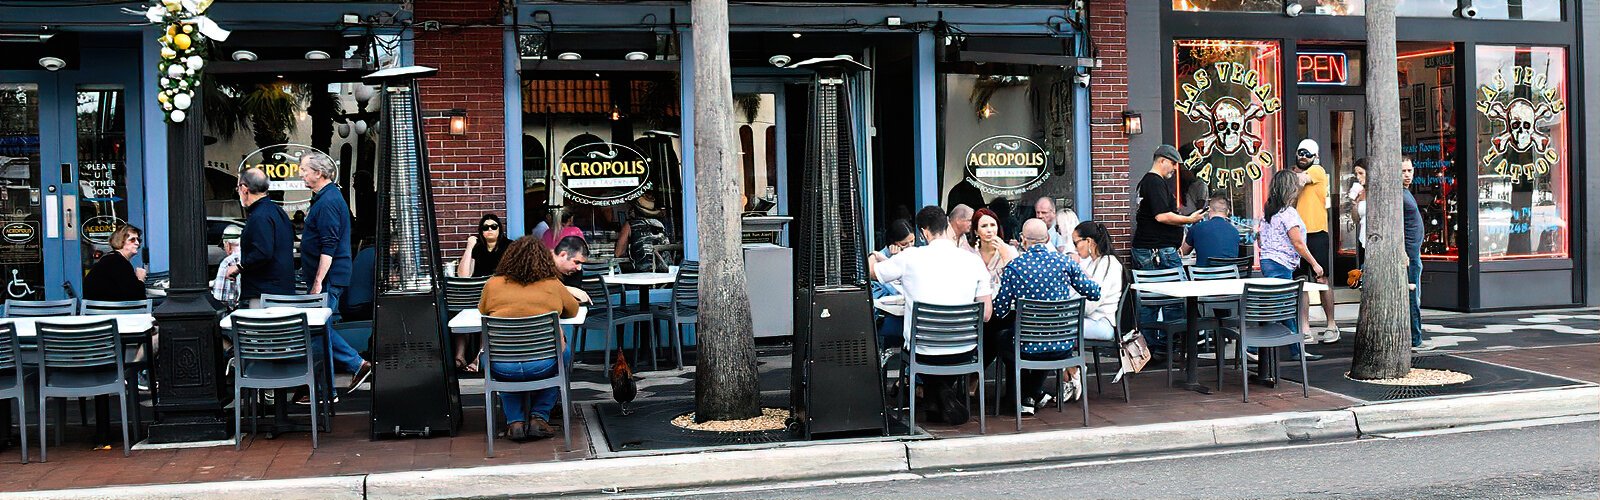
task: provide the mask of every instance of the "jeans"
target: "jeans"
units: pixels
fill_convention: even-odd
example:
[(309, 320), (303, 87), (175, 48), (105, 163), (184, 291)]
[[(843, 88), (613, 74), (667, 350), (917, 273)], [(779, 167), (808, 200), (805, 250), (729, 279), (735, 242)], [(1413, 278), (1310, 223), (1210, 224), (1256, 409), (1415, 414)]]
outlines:
[(1419, 255), (1410, 257), (1407, 269), (1408, 273), (1408, 283), (1414, 287), (1410, 292), (1411, 342), (1412, 347), (1420, 346), (1422, 341), (1422, 327), (1420, 309), (1422, 263)]
[(1082, 334), (1085, 339), (1092, 340), (1108, 341), (1116, 338), (1116, 332), (1110, 321), (1105, 319), (1090, 319), (1086, 317), (1083, 322), (1083, 327)]
[[(560, 396), (558, 387), (525, 392), (499, 393), (506, 423), (526, 422), (528, 415), (548, 422), (551, 411), (557, 406)], [(491, 363), (492, 376), (498, 381), (521, 382), (539, 380), (554, 377), (558, 373), (554, 358), (540, 361), (518, 362), (499, 362)], [(570, 366), (572, 354), (570, 349), (562, 353), (562, 363)]]
[(341, 316), (339, 312), (339, 304), (346, 287), (340, 286), (327, 286), (324, 290), (328, 297), (328, 306), (333, 312), (326, 325), (329, 344), (333, 362), (332, 367), (347, 373), (357, 373), (364, 362), (359, 353), (340, 335), (336, 331), (333, 325), (341, 320)]
[[(1172, 247), (1165, 247), (1156, 249), (1135, 248), (1131, 250), (1135, 270), (1152, 270), (1181, 268), (1183, 264), (1177, 249)], [(1161, 313), (1159, 321), (1182, 321), (1185, 315), (1184, 306), (1179, 304), (1164, 306), (1139, 306), (1139, 322), (1141, 326), (1158, 322), (1157, 313)], [(1167, 341), (1164, 331), (1150, 329), (1141, 329), (1141, 333), (1145, 336), (1147, 343), (1154, 352), (1164, 352)]]
[[(1293, 279), (1294, 268), (1287, 267), (1275, 261), (1265, 259), (1261, 259), (1261, 267), (1263, 276), (1269, 278)], [(1292, 331), (1299, 332), (1298, 327), (1298, 322), (1296, 318), (1292, 318), (1281, 322)], [(1292, 356), (1298, 357), (1300, 353), (1300, 348), (1298, 344), (1289, 345)]]

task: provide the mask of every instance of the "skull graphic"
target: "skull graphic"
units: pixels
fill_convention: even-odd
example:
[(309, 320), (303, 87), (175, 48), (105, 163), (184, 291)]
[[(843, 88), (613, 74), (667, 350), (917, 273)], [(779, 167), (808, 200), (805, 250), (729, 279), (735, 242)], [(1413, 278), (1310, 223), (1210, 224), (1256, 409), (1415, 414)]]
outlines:
[(1213, 120), (1213, 129), (1221, 144), (1219, 148), (1222, 153), (1229, 155), (1236, 153), (1241, 145), (1241, 136), (1244, 129), (1244, 122), (1242, 110), (1235, 99), (1229, 98), (1218, 99), (1214, 105), (1212, 114)]
[(1534, 145), (1535, 121), (1538, 117), (1533, 105), (1527, 99), (1517, 98), (1512, 101), (1509, 107), (1508, 114), (1507, 128), (1511, 138), (1510, 146), (1514, 151), (1524, 152)]
[(1551, 139), (1548, 134), (1538, 130), (1536, 126), (1538, 121), (1554, 116), (1559, 111), (1548, 103), (1535, 104), (1525, 98), (1515, 98), (1507, 103), (1494, 102), (1488, 105), (1484, 111), (1487, 117), (1501, 122), (1504, 126), (1503, 130), (1490, 139), (1490, 154), (1484, 157), (1485, 162), (1491, 160), (1494, 155), (1502, 154), (1510, 150), (1543, 154), (1549, 146)]

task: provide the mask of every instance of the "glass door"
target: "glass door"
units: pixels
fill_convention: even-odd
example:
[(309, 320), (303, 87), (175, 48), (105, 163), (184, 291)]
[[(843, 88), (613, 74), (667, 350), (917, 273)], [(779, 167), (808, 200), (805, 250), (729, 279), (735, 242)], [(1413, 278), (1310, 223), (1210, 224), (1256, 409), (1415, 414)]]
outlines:
[(1352, 271), (1359, 268), (1359, 252), (1360, 216), (1350, 195), (1356, 192), (1357, 177), (1354, 166), (1355, 160), (1366, 157), (1366, 134), (1364, 97), (1357, 95), (1301, 95), (1300, 101), (1301, 136), (1315, 140), (1321, 148), (1319, 159), (1330, 178), (1328, 202), (1332, 265), (1328, 268), (1330, 279), (1329, 284), (1336, 287), (1349, 286)]
[[(0, 187), (0, 279), (5, 282), (3, 298), (29, 300), (56, 299), (77, 295), (85, 272), (110, 248), (110, 236), (117, 228), (141, 218), (134, 217), (138, 204), (130, 203), (128, 146), (125, 90), (121, 85), (78, 83), (82, 73), (17, 72), (0, 74)], [(142, 256), (132, 258), (136, 267), (145, 264)]]

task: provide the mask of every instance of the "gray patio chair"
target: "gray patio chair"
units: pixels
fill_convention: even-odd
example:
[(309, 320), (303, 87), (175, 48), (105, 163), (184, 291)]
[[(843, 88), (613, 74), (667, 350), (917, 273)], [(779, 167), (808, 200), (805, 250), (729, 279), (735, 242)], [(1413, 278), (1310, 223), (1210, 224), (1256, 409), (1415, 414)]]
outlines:
[(29, 460), (28, 423), (25, 401), (26, 386), (19, 342), (12, 324), (0, 324), (0, 400), (15, 399), (19, 429), (18, 433), (21, 438), (21, 463), (27, 464)]
[[(1082, 335), (1084, 299), (1080, 297), (1061, 301), (1047, 301), (1027, 299), (1017, 299), (1016, 306), (1012, 354), (1012, 388), (1018, 399), (1016, 407), (1016, 430), (1021, 432), (1021, 382), (1022, 370), (1045, 370), (1053, 372), (1058, 379), (1056, 395), (1058, 412), (1064, 412), (1066, 379), (1063, 370), (1073, 367), (1079, 368), (1080, 376), (1087, 373)], [(1031, 359), (1022, 351), (1028, 344), (1043, 344), (1057, 342), (1071, 342), (1073, 346), (1069, 356), (1063, 359)], [(1087, 397), (1080, 397), (1084, 427), (1088, 426)]]
[(490, 277), (447, 277), (444, 286), (446, 312), (451, 316), (465, 310), (477, 308), (485, 285)]
[[(278, 307), (299, 308), (328, 308), (328, 296), (325, 292), (318, 294), (289, 295), (275, 294), (262, 294), (260, 298), (260, 308)], [(326, 388), (324, 397), (328, 398), (326, 407), (328, 411), (328, 428), (331, 429), (332, 417), (336, 415), (333, 403), (337, 393), (333, 388), (334, 377), (332, 367), (332, 363), (328, 363), (325, 380), (318, 383), (324, 383)], [(330, 356), (332, 351), (331, 338), (327, 338), (325, 342), (326, 353)]]
[(78, 299), (44, 300), (13, 300), (5, 301), (3, 308), (4, 316), (10, 318), (33, 317), (68, 316), (77, 314), (78, 306)]
[[(247, 401), (241, 397), (246, 388), (254, 392), (250, 400), (252, 439), (257, 435), (256, 428), (255, 403), (262, 389), (285, 389), (306, 386), (310, 390), (311, 415), (320, 415), (315, 357), (311, 346), (312, 341), (305, 314), (298, 312), (290, 314), (271, 313), (241, 309), (232, 316), (233, 328), (236, 340), (234, 350), (235, 421), (236, 450), (242, 449), (242, 413)], [(313, 449), (318, 447), (318, 418), (310, 418)]]
[[(1168, 318), (1163, 316), (1160, 320), (1148, 323), (1138, 323), (1140, 330), (1154, 330), (1166, 333), (1165, 366), (1167, 385), (1171, 387), (1174, 346), (1179, 342), (1180, 336), (1185, 334), (1188, 325), (1184, 318)], [(1152, 283), (1185, 281), (1187, 276), (1183, 267), (1154, 270), (1132, 270), (1134, 283)], [(1172, 297), (1149, 292), (1135, 291), (1136, 301), (1136, 311), (1145, 307), (1159, 307), (1176, 306), (1182, 310), (1186, 305), (1185, 299)]]
[(1242, 254), (1238, 257), (1211, 257), (1202, 265), (1211, 267), (1222, 266), (1232, 266), (1237, 268), (1239, 277), (1243, 278), (1247, 278), (1252, 276), (1254, 261), (1253, 255), (1249, 254)]
[[(980, 434), (986, 433), (986, 412), (983, 375), (984, 370), (981, 340), (983, 329), (983, 305), (977, 303), (958, 306), (943, 306), (920, 303), (915, 303), (912, 307), (910, 318), (911, 330), (907, 351), (906, 378), (909, 387), (915, 387), (918, 375), (961, 376), (974, 373), (979, 377), (978, 392)], [(922, 348), (932, 348), (973, 355), (970, 361), (947, 364), (919, 358), (917, 351)], [(915, 433), (916, 405), (915, 389), (910, 389), (908, 393), (910, 401), (909, 406), (908, 435)], [(966, 392), (958, 390), (962, 397), (966, 397)]]
[(147, 299), (134, 301), (106, 301), (86, 300), (80, 301), (79, 314), (87, 316), (122, 314), (150, 314), (153, 309), (152, 300)]
[[(65, 324), (41, 320), (35, 324), (40, 355), (39, 378), (38, 382), (41, 461), (47, 461), (46, 439), (48, 423), (47, 414), (47, 402), (49, 398), (80, 398), (107, 395), (117, 396), (121, 413), (121, 422), (125, 457), (130, 453), (128, 402), (121, 336), (114, 319), (88, 323)], [(63, 423), (57, 422), (58, 440)]]
[[(106, 301), (82, 300), (79, 305), (79, 314), (83, 316), (97, 316), (123, 314), (151, 314), (153, 307), (153, 301), (149, 299), (132, 301)], [(137, 381), (138, 373), (152, 368), (153, 355), (141, 360), (136, 360), (139, 346), (124, 346), (124, 364), (133, 376), (129, 379)], [(138, 389), (130, 391), (133, 400), (132, 405), (134, 416), (134, 436), (137, 441), (143, 427), (141, 397)], [(147, 353), (153, 353), (153, 345), (148, 341), (154, 337), (147, 337), (143, 345), (148, 346)]]
[[(487, 428), (487, 441), (486, 456), (492, 458), (494, 454), (495, 422), (495, 394), (499, 392), (524, 392), (554, 388), (559, 390), (566, 452), (571, 450), (571, 428), (574, 423), (570, 415), (569, 372), (560, 345), (562, 332), (557, 311), (537, 316), (517, 318), (482, 317), (483, 349), (479, 364), (484, 368), (485, 409)], [(519, 363), (554, 359), (556, 373), (552, 377), (529, 381), (506, 381), (496, 380), (490, 367), (495, 363)]]
[[(1110, 354), (1120, 362), (1121, 345), (1120, 340), (1123, 336), (1137, 330), (1137, 313), (1134, 307), (1135, 298), (1131, 291), (1126, 288), (1126, 284), (1131, 282), (1130, 273), (1125, 269), (1123, 282), (1125, 286), (1118, 305), (1118, 312), (1117, 331), (1112, 339), (1106, 340), (1084, 339), (1083, 344), (1088, 351), (1093, 363), (1094, 367), (1097, 394), (1103, 394), (1101, 359), (1103, 349)], [(1129, 387), (1129, 379), (1134, 375), (1130, 372), (1120, 380), (1125, 402), (1131, 402), (1131, 393)]]
[(698, 323), (698, 291), (700, 275), (699, 261), (684, 260), (681, 264), (673, 286), (670, 303), (653, 305), (656, 320), (667, 321), (669, 334), (676, 352), (678, 368), (684, 367), (683, 346), (683, 333), (681, 325)]
[[(585, 346), (588, 330), (599, 330), (605, 333), (604, 365), (609, 371), (612, 361), (611, 348), (613, 337), (618, 338), (618, 350), (623, 349), (623, 340), (616, 333), (618, 325), (649, 325), (653, 320), (652, 312), (630, 307), (626, 308), (620, 307), (611, 299), (611, 287), (603, 281), (602, 275), (586, 273), (582, 278), (581, 289), (590, 297), (590, 304), (584, 324), (578, 325), (576, 335), (580, 349)], [(639, 330), (640, 326), (635, 326), (635, 354), (643, 336)]]
[[(1214, 332), (1226, 318), (1231, 318), (1238, 305), (1238, 295), (1228, 296), (1202, 297), (1197, 299), (1198, 317), (1193, 322), (1190, 329), (1198, 335), (1202, 332)], [(1237, 267), (1230, 265), (1219, 265), (1215, 266), (1189, 266), (1188, 271), (1190, 279), (1197, 281), (1231, 279), (1236, 279), (1240, 277)], [(1221, 352), (1221, 346), (1216, 344), (1214, 335), (1202, 335), (1202, 343), (1209, 337), (1213, 344), (1213, 352)]]
[[(1248, 377), (1246, 348), (1275, 348), (1299, 344), (1304, 352), (1303, 337), (1299, 329), (1291, 329), (1280, 322), (1294, 318), (1298, 327), (1305, 327), (1298, 320), (1306, 295), (1301, 291), (1305, 280), (1298, 279), (1292, 282), (1277, 284), (1246, 283), (1243, 294), (1238, 300), (1239, 313), (1237, 323), (1224, 325), (1218, 330), (1221, 337), (1237, 339), (1237, 358), (1239, 359), (1244, 402), (1248, 402)], [(1309, 398), (1309, 384), (1307, 362), (1303, 354), (1300, 361), (1302, 388), (1303, 396)], [(1222, 386), (1222, 363), (1217, 364), (1218, 389)]]

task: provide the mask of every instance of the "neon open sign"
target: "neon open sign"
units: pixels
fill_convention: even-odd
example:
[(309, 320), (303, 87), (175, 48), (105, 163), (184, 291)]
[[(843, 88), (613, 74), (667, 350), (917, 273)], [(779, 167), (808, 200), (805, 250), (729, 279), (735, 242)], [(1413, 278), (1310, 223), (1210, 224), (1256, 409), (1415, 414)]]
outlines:
[(1346, 53), (1300, 52), (1297, 56), (1297, 83), (1305, 85), (1348, 85), (1348, 57)]

